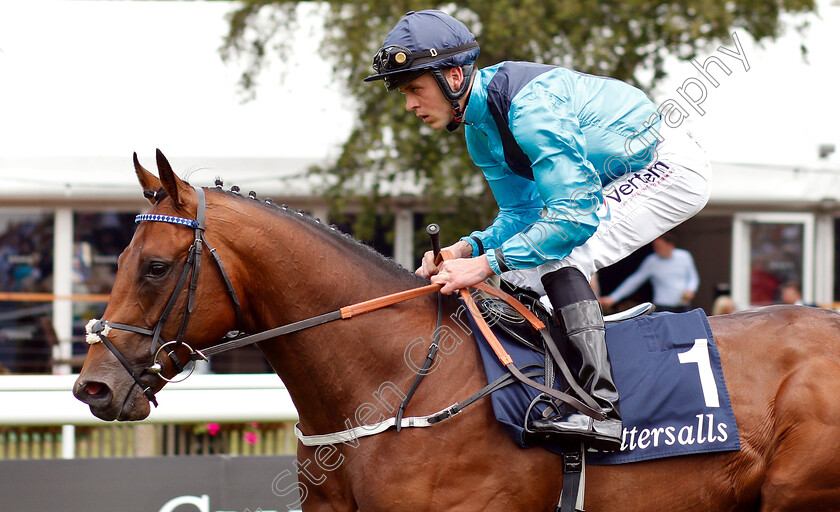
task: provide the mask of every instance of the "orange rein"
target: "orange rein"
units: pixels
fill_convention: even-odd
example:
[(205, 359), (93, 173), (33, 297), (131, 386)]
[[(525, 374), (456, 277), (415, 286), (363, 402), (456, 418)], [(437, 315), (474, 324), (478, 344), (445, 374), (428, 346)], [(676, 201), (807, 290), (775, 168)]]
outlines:
[[(201, 358), (255, 343), (269, 338), (294, 332), (337, 320), (343, 320), (428, 294), (437, 292), (442, 288), (442, 284), (436, 283), (383, 296), (343, 307), (334, 311), (258, 333), (230, 340), (195, 352), (192, 358)], [(524, 378), (513, 365), (512, 357), (507, 353), (482, 317), (471, 295), (466, 289), (461, 289), (461, 296), (472, 313), (477, 324), (502, 364), (510, 369), (510, 371), (522, 379)], [(483, 283), (480, 283), (474, 287), (504, 300), (522, 314), (538, 331), (545, 329), (545, 325), (530, 311), (516, 299)], [(435, 263), (454, 258), (450, 251), (444, 250), (439, 253)], [(529, 384), (542, 390), (545, 387), (533, 382)], [(554, 395), (553, 390), (543, 390)], [(563, 395), (557, 394), (558, 398), (564, 399)]]
[[(437, 283), (384, 296), (344, 307), (340, 309), (342, 319), (376, 310), (404, 301), (439, 291), (444, 285)], [(478, 326), (501, 363), (506, 366), (514, 362), (506, 351), (481, 315), (468, 289), (461, 289), (460, 294), (475, 319)], [(479, 283), (474, 287), (504, 300), (526, 318), (536, 330), (544, 329), (545, 325), (535, 315), (516, 299), (511, 296), (484, 283)], [(439, 265), (442, 261), (453, 259), (452, 253), (447, 250), (441, 250), (434, 262)]]

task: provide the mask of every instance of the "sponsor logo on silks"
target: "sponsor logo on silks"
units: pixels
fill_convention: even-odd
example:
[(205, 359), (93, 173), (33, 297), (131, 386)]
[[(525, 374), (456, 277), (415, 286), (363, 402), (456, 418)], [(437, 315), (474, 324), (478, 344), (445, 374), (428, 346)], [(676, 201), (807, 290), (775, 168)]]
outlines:
[(601, 222), (608, 222), (611, 218), (610, 208), (609, 201), (608, 203), (605, 196), (603, 202), (598, 209), (596, 213)]
[(620, 452), (631, 452), (638, 453), (645, 450), (665, 447), (684, 446), (724, 443), (729, 439), (729, 425), (716, 419), (713, 413), (707, 414), (696, 414), (697, 425), (684, 424), (661, 426), (650, 428), (640, 428), (636, 426), (630, 428), (624, 427), (622, 441)]
[(672, 174), (670, 167), (658, 160), (656, 163), (644, 170), (629, 174), (627, 179), (613, 184), (611, 191), (604, 190), (603, 193), (606, 205), (609, 201), (613, 201), (618, 205), (620, 205), (638, 192), (654, 186)]

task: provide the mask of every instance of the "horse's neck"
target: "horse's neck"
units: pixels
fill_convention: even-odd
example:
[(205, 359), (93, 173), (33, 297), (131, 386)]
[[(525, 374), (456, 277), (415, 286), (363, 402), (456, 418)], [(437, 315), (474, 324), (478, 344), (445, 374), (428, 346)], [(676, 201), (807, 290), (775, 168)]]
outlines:
[(237, 282), (241, 284), (243, 305), (248, 330), (287, 323), (323, 313), (358, 301), (420, 285), (422, 281), (412, 278), (411, 274), (383, 257), (374, 256), (369, 249), (341, 234), (319, 225), (314, 221), (293, 213), (285, 214), (270, 211), (255, 205), (243, 211), (244, 215), (233, 215), (215, 221), (223, 224), (216, 233), (238, 261), (240, 269)]
[[(415, 375), (405, 361), (406, 347), (420, 338), (430, 340), (435, 327), (437, 303), (433, 296), (427, 296), (381, 310), (315, 327), (260, 344), (261, 350), (283, 380), (297, 406), (303, 427), (321, 431), (332, 428), (345, 428), (343, 420), (355, 418), (360, 403), (382, 403), (381, 393), (392, 384), (404, 393)], [(345, 306), (422, 285), (404, 273), (400, 275), (384, 260), (379, 264), (360, 248), (336, 235), (331, 235), (296, 221), (287, 221), (296, 231), (287, 226), (281, 230), (283, 237), (275, 246), (260, 250), (250, 247), (246, 255), (240, 256), (249, 268), (249, 285), (244, 293), (243, 308), (251, 324), (247, 326), (250, 331), (264, 330), (333, 311)], [(396, 394), (385, 399), (392, 405)]]

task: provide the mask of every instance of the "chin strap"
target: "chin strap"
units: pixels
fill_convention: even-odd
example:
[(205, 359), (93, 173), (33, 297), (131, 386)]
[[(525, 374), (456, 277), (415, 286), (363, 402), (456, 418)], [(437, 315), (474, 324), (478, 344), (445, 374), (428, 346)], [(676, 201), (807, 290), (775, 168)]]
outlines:
[(461, 85), (457, 91), (452, 90), (441, 69), (433, 69), (429, 71), (436, 80), (446, 99), (450, 101), (453, 111), (453, 121), (446, 126), (447, 130), (451, 132), (456, 130), (463, 121), (464, 111), (460, 105), (460, 99), (464, 97), (470, 88), (471, 81), (475, 68), (473, 64), (466, 64), (460, 67), (463, 71), (464, 79)]
[(460, 125), (463, 121), (463, 116), (464, 114), (458, 102), (452, 102), (453, 112), (453, 121), (449, 123), (446, 127), (449, 132), (455, 131)]

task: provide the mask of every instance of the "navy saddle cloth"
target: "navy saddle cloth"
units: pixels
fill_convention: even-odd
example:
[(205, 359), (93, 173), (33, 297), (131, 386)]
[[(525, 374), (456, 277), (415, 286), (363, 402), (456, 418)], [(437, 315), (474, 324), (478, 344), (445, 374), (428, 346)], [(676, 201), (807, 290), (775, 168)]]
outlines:
[[(615, 383), (619, 393), (624, 429), (621, 450), (610, 453), (589, 450), (586, 462), (598, 465), (616, 464), (688, 454), (740, 450), (740, 440), (717, 349), (705, 314), (701, 308), (685, 313), (658, 313), (607, 325), (607, 342)], [(533, 446), (523, 426), (529, 406), (541, 393), (537, 390), (518, 382), (492, 393), (491, 400), (496, 417), (517, 443), (524, 447)], [(514, 341), (502, 329), (494, 328), (494, 332), (517, 366), (533, 364), (544, 367), (545, 358), (543, 354)], [(493, 381), (507, 372), (477, 328), (472, 316), (467, 314), (477, 338), (488, 381)], [(531, 418), (538, 418), (549, 405), (538, 401), (530, 413)], [(539, 443), (555, 453), (563, 453), (560, 444)], [(552, 334), (562, 351), (563, 341), (559, 334)], [(536, 377), (536, 381), (543, 383), (543, 377)]]

